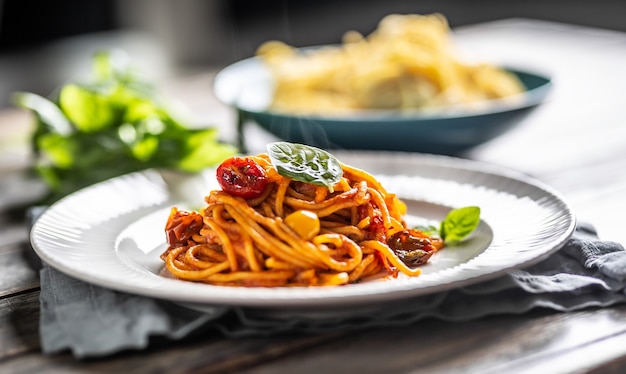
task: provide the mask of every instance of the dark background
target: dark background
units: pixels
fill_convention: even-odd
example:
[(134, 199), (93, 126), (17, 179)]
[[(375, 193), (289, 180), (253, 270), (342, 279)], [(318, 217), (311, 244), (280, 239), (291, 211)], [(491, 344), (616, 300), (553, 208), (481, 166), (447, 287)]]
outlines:
[(178, 76), (221, 66), (252, 55), (257, 47), (266, 40), (275, 39), (297, 46), (337, 43), (346, 30), (356, 30), (366, 34), (375, 29), (379, 20), (389, 13), (441, 13), (446, 16), (452, 28), (460, 26), (505, 18), (530, 18), (571, 23), (622, 31), (626, 31), (626, 0), (537, 0), (519, 1), (497, 0), (291, 0), (130, 0), (66, 0), (46, 1), (24, 0), (0, 0), (0, 107), (10, 106), (10, 93), (21, 89), (45, 95), (63, 82), (85, 73), (91, 53), (98, 49), (116, 47), (124, 49), (156, 79)]

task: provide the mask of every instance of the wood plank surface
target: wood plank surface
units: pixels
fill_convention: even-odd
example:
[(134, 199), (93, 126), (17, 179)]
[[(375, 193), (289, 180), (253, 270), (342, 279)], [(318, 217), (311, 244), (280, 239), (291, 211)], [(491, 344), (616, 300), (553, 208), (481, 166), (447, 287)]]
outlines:
[(39, 288), (39, 283), (38, 272), (32, 264), (29, 255), (26, 251), (31, 249), (25, 249), (27, 243), (21, 243), (8, 247), (4, 246), (0, 252), (0, 269), (6, 269), (0, 272), (0, 298), (11, 295), (33, 290)]
[(10, 372), (10, 370), (4, 368), (5, 363), (22, 354), (29, 352), (35, 352), (39, 354), (40, 350), (39, 335), (39, 291), (33, 291), (6, 297), (0, 298), (0, 372)]
[[(374, 373), (378, 372), (401, 373), (413, 372), (436, 373), (491, 373), (536, 372), (565, 373), (592, 368), (605, 360), (615, 359), (624, 353), (621, 347), (612, 343), (626, 340), (626, 307), (622, 306), (614, 309), (592, 310), (570, 313), (559, 313), (543, 311), (535, 311), (522, 316), (496, 316), (468, 322), (454, 323), (432, 320), (424, 321), (409, 327), (387, 328), (347, 335), (342, 339), (291, 355), (285, 358), (245, 371), (245, 373), (343, 373)], [(598, 353), (594, 355), (581, 354), (581, 350)], [(552, 371), (543, 371), (549, 366)], [(602, 348), (594, 350), (595, 345)]]
[(210, 373), (239, 372), (245, 368), (261, 364), (299, 351), (306, 350), (310, 347), (324, 344), (337, 338), (337, 335), (319, 335), (315, 336), (262, 338), (250, 338), (227, 340), (217, 337), (200, 337), (182, 342), (153, 342), (150, 348), (140, 352), (130, 351), (102, 358), (95, 358), (83, 360), (77, 360), (67, 352), (49, 356), (42, 355), (29, 344), (25, 344), (11, 348), (12, 354), (3, 352), (0, 368), (11, 373), (90, 373), (96, 372), (109, 373)]

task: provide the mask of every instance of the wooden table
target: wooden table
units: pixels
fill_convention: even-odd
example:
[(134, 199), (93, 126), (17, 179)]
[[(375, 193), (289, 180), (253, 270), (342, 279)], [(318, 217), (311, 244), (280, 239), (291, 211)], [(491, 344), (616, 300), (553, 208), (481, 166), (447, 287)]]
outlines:
[[(25, 174), (28, 163), (28, 150), (15, 144), (24, 144), (30, 122), (25, 113), (11, 109), (0, 112), (0, 176), (0, 372), (174, 372), (316, 373), (320, 372), (383, 373), (427, 372), (432, 373), (468, 372), (475, 373), (531, 372), (536, 373), (620, 373), (626, 371), (626, 305), (567, 313), (540, 310), (520, 315), (497, 316), (459, 323), (428, 320), (411, 327), (374, 329), (357, 333), (246, 339), (201, 338), (173, 344), (157, 344), (144, 351), (124, 353), (100, 359), (77, 361), (69, 353), (47, 356), (41, 353), (38, 333), (39, 285), (35, 259), (29, 249), (25, 210), (42, 192), (41, 183)], [(572, 205), (580, 220), (594, 224), (602, 239), (626, 243), (623, 214), (626, 210), (626, 68), (626, 34), (523, 19), (514, 19), (476, 25), (457, 30), (458, 42), (471, 54), (498, 62), (535, 69), (553, 76), (555, 87), (548, 101), (527, 117), (511, 132), (466, 154), (468, 158), (511, 167), (533, 175), (560, 191)], [(166, 87), (188, 103), (200, 117), (208, 118), (222, 129), (225, 138), (234, 137), (234, 113), (217, 102), (209, 92), (213, 73), (172, 81)], [(261, 144), (266, 135), (253, 127), (247, 129), (252, 149)]]

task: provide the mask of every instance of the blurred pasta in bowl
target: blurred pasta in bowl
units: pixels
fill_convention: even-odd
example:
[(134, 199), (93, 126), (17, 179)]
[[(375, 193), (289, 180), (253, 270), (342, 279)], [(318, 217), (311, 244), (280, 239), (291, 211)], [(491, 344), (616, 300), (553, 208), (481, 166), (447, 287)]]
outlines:
[(366, 36), (352, 30), (343, 35), (342, 44), (299, 48), (274, 40), (262, 43), (254, 57), (238, 62), (222, 70), (216, 77), (214, 84), (215, 94), (221, 101), (238, 109), (242, 120), (252, 119), (262, 127), (282, 139), (326, 148), (396, 150), (446, 154), (456, 154), (494, 138), (508, 130), (533, 108), (543, 101), (551, 86), (551, 80), (545, 76), (486, 63), (469, 63), (463, 60), (455, 48), (448, 22), (443, 15), (392, 14), (383, 18), (373, 32)]

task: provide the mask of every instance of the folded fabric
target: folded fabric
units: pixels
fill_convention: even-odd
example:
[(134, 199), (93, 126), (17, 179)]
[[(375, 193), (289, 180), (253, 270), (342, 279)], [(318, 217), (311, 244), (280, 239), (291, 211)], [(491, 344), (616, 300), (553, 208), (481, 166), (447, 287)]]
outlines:
[(192, 308), (165, 301), (113, 291), (74, 279), (44, 264), (41, 270), (41, 306), (40, 329), (43, 352), (53, 353), (69, 349), (77, 358), (102, 356), (129, 349), (143, 349), (156, 337), (173, 340), (179, 340), (201, 332), (217, 334), (229, 338), (277, 334), (287, 332), (315, 333), (343, 331), (373, 327), (407, 325), (428, 317), (454, 321), (468, 320), (494, 314), (520, 314), (539, 307), (560, 311), (571, 311), (591, 307), (607, 306), (626, 301), (626, 252), (621, 244), (599, 240), (593, 226), (580, 223), (575, 232), (562, 249), (540, 263), (492, 280), (448, 291), (406, 299), (365, 308), (345, 309), (331, 313), (291, 314), (248, 308), (221, 306), (207, 306)]

